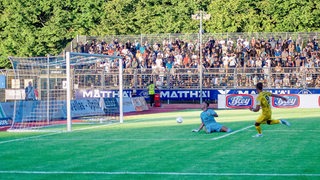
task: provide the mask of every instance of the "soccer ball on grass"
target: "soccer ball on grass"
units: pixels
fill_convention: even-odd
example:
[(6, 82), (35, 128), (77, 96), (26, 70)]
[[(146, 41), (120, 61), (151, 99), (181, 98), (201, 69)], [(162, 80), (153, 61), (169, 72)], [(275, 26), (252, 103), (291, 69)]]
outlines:
[(177, 117), (176, 120), (177, 123), (182, 123), (183, 122), (183, 118), (181, 117)]

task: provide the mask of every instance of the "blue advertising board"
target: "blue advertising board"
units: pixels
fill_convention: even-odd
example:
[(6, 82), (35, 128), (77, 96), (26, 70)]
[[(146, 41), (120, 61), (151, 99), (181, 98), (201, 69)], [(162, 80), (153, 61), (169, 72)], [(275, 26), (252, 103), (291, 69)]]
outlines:
[[(163, 89), (160, 91), (156, 91), (156, 93), (159, 93), (161, 100), (200, 100), (200, 90), (192, 89), (185, 90), (177, 89)], [(218, 100), (218, 94), (256, 94), (256, 89), (212, 89), (214, 90), (203, 89), (202, 94), (202, 98), (208, 100)], [(102, 97), (104, 98), (115, 97), (119, 97), (118, 91), (114, 90), (103, 90), (95, 89), (93, 90), (77, 90), (75, 94), (76, 99), (91, 98), (98, 98)], [(264, 90), (269, 91), (275, 94), (320, 94), (320, 89), (266, 89)], [(148, 99), (148, 90), (137, 90), (137, 96), (142, 96)], [(132, 90), (123, 90), (123, 97), (131, 97)]]
[(87, 99), (75, 100), (71, 101), (71, 115), (73, 118), (76, 117), (88, 116), (99, 115), (104, 115), (103, 107), (101, 106), (100, 99), (95, 98), (93, 99)]
[[(9, 120), (13, 120), (16, 122), (29, 121), (42, 121), (45, 116), (47, 112), (47, 101), (42, 101), (17, 101), (15, 105), (14, 102), (4, 102), (0, 103), (0, 126), (9, 125)], [(113, 114), (119, 113), (119, 106), (117, 98), (102, 98), (104, 99), (96, 98), (85, 98), (87, 99), (71, 100), (71, 114), (72, 118), (87, 116), (92, 116), (103, 115), (112, 113)], [(49, 107), (54, 107), (49, 110), (51, 119), (61, 120), (67, 118), (66, 105), (66, 101), (50, 101)], [(15, 115), (14, 112), (14, 107), (16, 107)], [(133, 109), (129, 109), (129, 111)]]
[(6, 76), (4, 75), (0, 75), (0, 89), (2, 89), (6, 88)]

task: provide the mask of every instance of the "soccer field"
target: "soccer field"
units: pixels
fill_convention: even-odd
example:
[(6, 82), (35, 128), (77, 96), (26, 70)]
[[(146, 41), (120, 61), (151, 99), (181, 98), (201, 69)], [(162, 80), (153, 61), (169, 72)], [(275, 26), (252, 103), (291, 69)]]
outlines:
[[(207, 134), (203, 131), (192, 134), (191, 130), (199, 127), (200, 122), (199, 115), (201, 110), (187, 110), (175, 112), (143, 115), (127, 116), (123, 124), (114, 124), (87, 128), (83, 126), (74, 127), (75, 131), (60, 133), (24, 133), (0, 132), (0, 179), (135, 179), (289, 179), (320, 179), (320, 140), (319, 135), (320, 131), (319, 120), (320, 114), (319, 109), (274, 109), (272, 118), (282, 118), (287, 120), (291, 123), (290, 127), (282, 125), (262, 125), (264, 137), (260, 138), (252, 138), (256, 131), (253, 125), (255, 120), (259, 113), (254, 113), (247, 110), (216, 110), (219, 116), (216, 120), (234, 131), (228, 134), (224, 133)], [(179, 116), (183, 116), (184, 122), (179, 124), (174, 120)]]

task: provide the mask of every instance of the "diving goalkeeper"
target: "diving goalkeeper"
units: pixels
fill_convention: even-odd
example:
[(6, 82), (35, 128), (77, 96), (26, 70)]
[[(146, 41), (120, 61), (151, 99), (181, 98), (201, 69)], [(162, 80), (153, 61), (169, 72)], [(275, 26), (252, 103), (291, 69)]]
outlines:
[(216, 122), (215, 117), (218, 117), (218, 115), (213, 109), (209, 109), (209, 104), (208, 102), (204, 102), (201, 104), (201, 108), (203, 111), (200, 115), (201, 120), (201, 124), (199, 128), (197, 129), (193, 129), (192, 132), (198, 132), (202, 130), (205, 127), (207, 133), (218, 132), (231, 132), (231, 129), (224, 126), (219, 123)]

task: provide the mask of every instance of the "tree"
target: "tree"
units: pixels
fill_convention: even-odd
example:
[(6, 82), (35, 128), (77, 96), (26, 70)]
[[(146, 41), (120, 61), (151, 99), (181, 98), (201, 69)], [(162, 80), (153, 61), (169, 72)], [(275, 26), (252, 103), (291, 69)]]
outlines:
[(100, 24), (101, 8), (104, 2), (103, 0), (80, 0), (76, 1), (66, 0), (36, 0), (32, 1), (26, 0), (4, 0), (1, 7), (4, 9), (2, 12), (0, 24), (0, 35), (2, 40), (0, 44), (1, 51), (0, 66), (3, 67), (8, 67), (7, 56), (45, 56), (49, 54), (54, 55), (58, 55), (66, 46), (78, 33), (87, 34), (90, 30), (95, 28), (96, 24)]
[(0, 3), (0, 35), (1, 39), (0, 46), (0, 68), (9, 67), (8, 56), (35, 56), (58, 55), (76, 35), (100, 36), (113, 35), (175, 33), (196, 33), (199, 29), (199, 22), (192, 20), (191, 15), (200, 10), (204, 10), (211, 15), (211, 20), (203, 22), (204, 28), (208, 33), (235, 32), (304, 32), (319, 31), (320, 27), (320, 5), (317, 1), (301, 0), (261, 0), (257, 1), (239, 0), (217, 0), (213, 1), (207, 0), (116, 0), (32, 0), (2, 0)]

